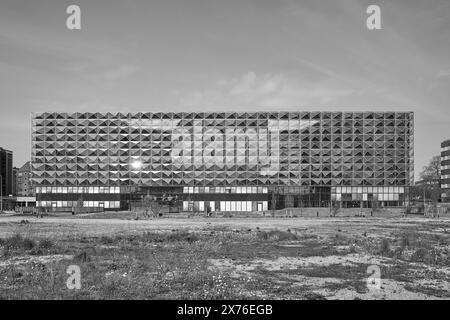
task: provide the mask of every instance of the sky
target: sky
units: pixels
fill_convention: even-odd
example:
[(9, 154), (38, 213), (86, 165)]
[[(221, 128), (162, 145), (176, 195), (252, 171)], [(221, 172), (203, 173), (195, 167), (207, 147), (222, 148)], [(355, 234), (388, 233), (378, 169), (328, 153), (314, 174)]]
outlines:
[[(303, 111), (415, 111), (415, 170), (416, 178), (424, 165), (440, 151), (440, 142), (450, 137), (450, 0), (319, 0), (126, 0), (0, 0), (0, 146), (14, 151), (14, 166), (20, 166), (31, 158), (31, 113), (42, 111), (125, 111), (255, 111), (260, 110)], [(372, 4), (380, 5), (382, 30), (369, 30), (366, 26), (366, 8)], [(81, 7), (81, 30), (68, 30), (66, 26), (66, 9), (71, 3)]]

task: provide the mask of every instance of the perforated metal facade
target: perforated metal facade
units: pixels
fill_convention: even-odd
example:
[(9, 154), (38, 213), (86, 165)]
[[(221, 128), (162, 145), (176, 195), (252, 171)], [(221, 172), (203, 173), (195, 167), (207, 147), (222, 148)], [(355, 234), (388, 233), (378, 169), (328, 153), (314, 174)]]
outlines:
[[(57, 194), (67, 194), (90, 194), (111, 194), (124, 193), (127, 187), (177, 188), (181, 194), (208, 194), (208, 198), (215, 194), (259, 194), (257, 201), (267, 201), (270, 209), (274, 195), (294, 195), (294, 201), (284, 199), (282, 206), (325, 206), (332, 201), (357, 202), (378, 200), (401, 206), (405, 199), (405, 188), (413, 184), (413, 112), (249, 112), (242, 113), (38, 113), (33, 115), (32, 150), (33, 184), (37, 187), (38, 205), (53, 205)], [(311, 197), (304, 194), (322, 194), (311, 203)]]

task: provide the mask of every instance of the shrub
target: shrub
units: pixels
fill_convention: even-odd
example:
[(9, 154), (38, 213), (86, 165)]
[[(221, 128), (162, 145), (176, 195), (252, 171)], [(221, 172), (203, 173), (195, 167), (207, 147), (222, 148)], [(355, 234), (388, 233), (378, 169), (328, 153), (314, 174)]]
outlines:
[(4, 248), (8, 250), (29, 250), (33, 249), (36, 245), (36, 243), (32, 240), (31, 239), (22, 237), (20, 234), (15, 234), (15, 235), (8, 238), (2, 240), (1, 243)]
[(412, 254), (411, 259), (412, 262), (420, 262), (428, 264), (434, 264), (438, 263), (440, 259), (439, 254), (436, 250), (424, 248), (422, 247), (423, 248), (419, 248)]
[(40, 249), (49, 249), (53, 247), (54, 245), (54, 243), (49, 239), (43, 239), (41, 240), (40, 240), (38, 245)]
[(23, 249), (28, 250), (33, 249), (31, 248), (35, 247), (36, 243), (32, 240), (27, 238), (24, 238), (21, 245)]
[(149, 242), (180, 242), (185, 241), (190, 243), (195, 242), (199, 240), (199, 238), (196, 234), (187, 232), (188, 231), (175, 231), (173, 232), (168, 234), (166, 233), (162, 234), (158, 233), (146, 232), (143, 236), (143, 240)]
[(100, 242), (103, 244), (110, 244), (114, 242), (114, 240), (110, 237), (106, 236), (102, 236), (100, 239)]
[(387, 256), (390, 256), (392, 254), (391, 245), (388, 239), (383, 239), (381, 242), (379, 250), (379, 254)]
[(407, 248), (409, 248), (411, 246), (411, 242), (408, 235), (407, 234), (403, 234), (400, 241), (400, 246), (402, 249)]
[(411, 261), (416, 262), (425, 262), (429, 254), (428, 255), (428, 250), (427, 250), (424, 248), (417, 248), (419, 249), (415, 250), (411, 257)]
[(443, 237), (441, 236), (437, 236), (437, 245), (440, 246), (444, 246), (448, 245), (448, 238)]
[(291, 241), (298, 240), (298, 238), (296, 234), (289, 232), (282, 231), (278, 230), (274, 230), (270, 231), (259, 231), (257, 234), (258, 238), (264, 240), (270, 240), (287, 241)]
[(77, 262), (89, 262), (91, 260), (89, 254), (85, 251), (83, 251), (75, 255), (73, 260)]
[(399, 243), (401, 250), (407, 249), (405, 248), (411, 249), (419, 245), (419, 241), (421, 237), (419, 233), (415, 231), (409, 231), (409, 230), (397, 235), (400, 237), (399, 242)]
[(165, 241), (171, 242), (178, 241), (186, 241), (190, 243), (194, 242), (199, 240), (199, 238), (196, 234), (192, 234), (188, 232), (184, 232), (183, 231), (179, 232), (176, 232), (169, 234), (165, 237)]

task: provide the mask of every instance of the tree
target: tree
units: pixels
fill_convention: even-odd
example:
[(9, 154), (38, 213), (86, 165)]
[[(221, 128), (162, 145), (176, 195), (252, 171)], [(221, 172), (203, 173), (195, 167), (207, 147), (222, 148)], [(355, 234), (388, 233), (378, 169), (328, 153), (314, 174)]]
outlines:
[(422, 172), (420, 173), (420, 177), (424, 182), (422, 191), (429, 196), (433, 204), (434, 209), (438, 208), (437, 207), (437, 203), (440, 197), (441, 193), (440, 183), (441, 171), (441, 161), (440, 156), (437, 155), (432, 158), (428, 164), (428, 165), (424, 166)]
[(157, 218), (161, 210), (161, 206), (160, 204), (154, 196), (150, 195), (146, 195), (143, 200), (144, 216), (144, 217), (148, 217), (152, 216)]
[(336, 201), (332, 201), (331, 203), (330, 210), (331, 216), (335, 217), (339, 212), (340, 210), (340, 204)]
[(376, 200), (375, 197), (373, 200), (372, 198), (371, 205), (371, 210), (372, 214), (375, 214), (380, 212), (381, 210), (380, 203), (377, 198)]
[(420, 174), (420, 178), (426, 182), (430, 185), (435, 185), (435, 184), (439, 185), (440, 177), (441, 172), (440, 169), (441, 160), (439, 155), (433, 157), (430, 161), (428, 165), (424, 166), (422, 171)]

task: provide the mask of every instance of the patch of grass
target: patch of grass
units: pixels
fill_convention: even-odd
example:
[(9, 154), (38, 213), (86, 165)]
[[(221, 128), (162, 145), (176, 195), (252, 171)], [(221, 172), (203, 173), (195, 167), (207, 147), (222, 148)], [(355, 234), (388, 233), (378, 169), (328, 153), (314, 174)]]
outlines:
[(352, 244), (355, 240), (353, 237), (349, 236), (346, 235), (339, 232), (340, 233), (336, 233), (332, 239), (331, 239), (333, 243), (334, 246), (347, 245)]
[(5, 239), (1, 239), (0, 241), (0, 245), (6, 249), (7, 250), (18, 250), (25, 251), (33, 249), (36, 245), (36, 243), (33, 239), (26, 238), (19, 234), (17, 234)]
[(38, 247), (42, 249), (50, 249), (54, 247), (54, 244), (52, 240), (48, 239), (44, 238), (46, 239), (41, 239), (38, 244)]
[(114, 239), (112, 237), (106, 236), (102, 236), (100, 239), (100, 243), (103, 244), (110, 244), (114, 242)]
[(307, 300), (326, 300), (326, 298), (322, 295), (318, 293), (312, 292), (308, 292), (303, 295), (303, 297)]
[(355, 278), (361, 280), (367, 277), (366, 273), (367, 267), (366, 265), (350, 266), (346, 266), (338, 264), (333, 264), (325, 266), (318, 266), (303, 268), (299, 268), (295, 270), (291, 270), (286, 273), (290, 273), (297, 274), (309, 277), (328, 278), (333, 278), (350, 280)]
[(291, 230), (285, 231), (276, 230), (272, 230), (270, 231), (258, 231), (257, 234), (258, 238), (263, 240), (276, 241), (293, 241), (298, 240), (298, 236), (290, 231)]
[[(450, 266), (450, 259), (448, 247), (448, 236), (446, 235), (431, 233), (427, 230), (418, 231), (418, 228), (408, 228), (408, 229), (392, 233), (392, 237), (394, 238), (393, 243), (397, 244), (391, 255), (385, 254), (383, 255), (393, 256), (404, 261), (418, 262), (428, 264)], [(421, 229), (426, 229), (423, 225)]]
[(189, 243), (192, 243), (197, 241), (201, 238), (194, 233), (190, 233), (185, 231), (178, 232), (177, 230), (177, 232), (173, 232), (167, 235), (166, 240), (167, 241), (171, 242), (178, 241), (185, 241)]
[(162, 243), (169, 242), (184, 242), (192, 243), (199, 240), (199, 236), (196, 235), (196, 234), (185, 231), (177, 231), (179, 230), (169, 233), (163, 233), (147, 232), (142, 236), (140, 240), (142, 240), (146, 242), (158, 242)]
[(430, 249), (425, 248), (421, 247), (421, 248), (416, 249), (411, 256), (411, 261), (414, 262), (420, 262), (428, 264), (437, 264), (438, 262), (441, 258), (440, 254), (437, 249), (432, 248)]
[(407, 284), (406, 286), (405, 284), (405, 289), (409, 291), (414, 292), (422, 293), (428, 296), (438, 297), (443, 298), (450, 298), (450, 292), (447, 290), (437, 288), (433, 288), (428, 286), (419, 285)]
[[(31, 262), (19, 265), (0, 267), (0, 297), (7, 299), (254, 299), (275, 299), (280, 298), (293, 299), (320, 299), (324, 297), (315, 294), (313, 288), (300, 284), (296, 279), (304, 277), (317, 277), (322, 289), (327, 289), (331, 292), (346, 288), (363, 293), (366, 289), (366, 265), (321, 265), (293, 270), (270, 271), (257, 269), (248, 273), (237, 273), (215, 265), (213, 269), (208, 259), (227, 259), (235, 265), (245, 265), (255, 259), (275, 260), (280, 257), (299, 257), (345, 255), (356, 251), (364, 254), (375, 255), (381, 252), (387, 255), (403, 246), (405, 253), (394, 261), (400, 265), (388, 270), (382, 269), (382, 277), (404, 282), (416, 280), (416, 274), (411, 269), (424, 267), (420, 264), (409, 266), (410, 255), (417, 251), (413, 259), (433, 263), (430, 257), (430, 249), (436, 249), (436, 264), (446, 264), (444, 258), (448, 256), (448, 248), (439, 245), (448, 242), (447, 235), (438, 235), (418, 232), (402, 226), (382, 232), (388, 245), (384, 245), (376, 232), (381, 228), (386, 229), (384, 225), (370, 231), (370, 236), (361, 236), (367, 226), (361, 225), (357, 232), (350, 228), (336, 233), (336, 225), (331, 225), (321, 234), (317, 228), (305, 229), (261, 230), (257, 228), (222, 227), (211, 224), (205, 228), (195, 231), (182, 230), (141, 232), (134, 230), (122, 230), (115, 234), (81, 232), (77, 228), (69, 229), (71, 233), (47, 239), (25, 237), (31, 244), (21, 236), (0, 239), (0, 247), (5, 250), (10, 247), (13, 253), (39, 254), (45, 252), (72, 255), (75, 259), (50, 262)], [(66, 269), (71, 263), (80, 266), (82, 277), (82, 290), (67, 290), (66, 283), (67, 278)], [(28, 227), (48, 235), (45, 231), (51, 231), (48, 225), (32, 224)], [(325, 278), (336, 278), (340, 280), (337, 285)], [(443, 280), (439, 273), (432, 278), (438, 282)], [(336, 246), (348, 246), (349, 250), (342, 250)], [(48, 261), (33, 257), (32, 261)], [(423, 279), (430, 279), (430, 275), (423, 275)]]
[(54, 244), (53, 240), (47, 238), (37, 239), (36, 240), (26, 237), (25, 237), (20, 234), (16, 234), (12, 236), (4, 239), (0, 239), (0, 245), (2, 248), (4, 258), (5, 257), (24, 254), (39, 255), (46, 253), (53, 253), (58, 251), (58, 247)]
[(412, 282), (416, 279), (412, 275), (416, 268), (400, 260), (396, 260), (393, 264), (389, 265), (381, 266), (381, 277), (384, 278), (402, 282)]
[(413, 241), (411, 235), (407, 233), (404, 233), (401, 237), (400, 242), (400, 246), (401, 250), (404, 250), (406, 248), (410, 248), (412, 245)]
[(356, 292), (361, 293), (365, 293), (367, 290), (366, 283), (367, 275), (366, 271), (368, 266), (363, 264), (355, 266), (346, 266), (335, 264), (327, 266), (316, 266), (312, 268), (302, 268), (295, 271), (304, 276), (320, 278), (332, 278), (341, 279), (344, 281), (338, 285), (339, 289), (346, 288), (353, 288)]
[[(350, 288), (359, 293), (363, 293), (367, 292), (366, 282), (367, 276), (366, 272), (367, 268), (367, 265), (345, 266), (338, 264), (331, 264), (333, 265), (323, 266), (318, 265), (311, 267), (303, 267), (292, 270), (287, 270), (271, 271), (261, 268), (255, 269), (254, 273), (265, 279), (272, 279), (277, 281), (286, 283), (295, 279), (295, 276), (299, 276), (311, 278), (323, 279), (323, 283), (318, 287), (314, 287), (314, 289), (327, 289), (332, 291), (336, 291), (347, 288)], [(338, 279), (342, 281), (337, 283), (325, 280), (328, 278), (331, 279)], [(310, 285), (303, 294), (295, 293), (296, 295), (305, 296), (304, 293), (308, 293), (311, 288)], [(296, 285), (296, 287), (305, 287), (304, 285), (300, 286)]]

